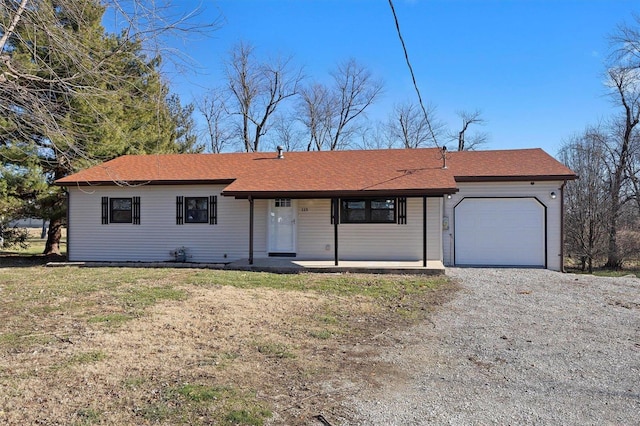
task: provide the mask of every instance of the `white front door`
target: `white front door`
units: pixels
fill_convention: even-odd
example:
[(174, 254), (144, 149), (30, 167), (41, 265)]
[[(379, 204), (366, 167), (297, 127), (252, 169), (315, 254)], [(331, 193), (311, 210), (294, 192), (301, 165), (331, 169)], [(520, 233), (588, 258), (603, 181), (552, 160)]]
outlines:
[(294, 254), (296, 251), (296, 217), (295, 200), (287, 198), (278, 198), (270, 201), (268, 224), (269, 224), (269, 253), (282, 254)]

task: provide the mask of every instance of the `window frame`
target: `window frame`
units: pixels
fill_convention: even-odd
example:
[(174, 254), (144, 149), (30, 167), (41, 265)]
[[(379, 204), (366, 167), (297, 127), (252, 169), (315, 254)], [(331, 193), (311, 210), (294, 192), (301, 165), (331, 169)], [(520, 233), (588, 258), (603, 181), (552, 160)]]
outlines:
[(274, 207), (279, 208), (287, 208), (292, 207), (292, 202), (291, 198), (275, 198), (274, 201)]
[[(133, 197), (109, 197), (109, 223), (120, 224), (129, 224), (133, 223), (134, 210), (133, 201)], [(114, 203), (126, 200), (129, 202), (129, 209), (114, 209)], [(129, 212), (129, 218), (124, 220), (114, 218), (114, 212)]]
[[(184, 196), (184, 223), (195, 224), (210, 224), (209, 207), (210, 201), (209, 197), (205, 196)], [(198, 204), (198, 200), (204, 203), (205, 209), (189, 209), (189, 200), (196, 200), (196, 208)], [(198, 214), (196, 219), (189, 219), (189, 213), (191, 211), (204, 212), (204, 215)]]
[[(394, 197), (387, 197), (383, 198), (354, 198), (342, 199), (340, 205), (340, 223), (349, 224), (361, 224), (365, 223), (384, 224), (393, 224), (397, 223), (398, 211), (398, 199)], [(383, 220), (374, 220), (374, 211), (393, 211), (393, 216), (391, 219)], [(349, 210), (362, 210), (364, 213), (364, 220), (351, 220), (349, 217)], [(384, 209), (372, 207), (373, 203), (378, 202), (388, 203), (391, 199), (393, 202), (393, 208), (384, 208)], [(360, 209), (352, 209), (348, 208), (348, 203), (361, 203), (364, 202), (364, 208)]]

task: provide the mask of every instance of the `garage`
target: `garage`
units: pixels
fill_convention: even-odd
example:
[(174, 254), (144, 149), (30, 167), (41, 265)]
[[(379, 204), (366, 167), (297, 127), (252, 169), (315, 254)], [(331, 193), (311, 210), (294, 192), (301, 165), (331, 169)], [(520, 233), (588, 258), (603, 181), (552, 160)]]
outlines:
[(546, 267), (546, 208), (535, 196), (525, 198), (464, 198), (454, 208), (454, 264), (461, 266), (503, 266)]

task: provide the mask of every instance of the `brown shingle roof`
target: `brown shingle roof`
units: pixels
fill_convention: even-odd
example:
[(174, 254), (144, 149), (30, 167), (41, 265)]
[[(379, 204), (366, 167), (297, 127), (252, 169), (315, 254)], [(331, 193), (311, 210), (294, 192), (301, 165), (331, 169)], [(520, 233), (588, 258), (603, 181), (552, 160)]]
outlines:
[(456, 181), (491, 180), (525, 180), (574, 179), (574, 173), (540, 149), (491, 151), (447, 152), (447, 169), (443, 169), (441, 152), (436, 148), (308, 152), (287, 152), (284, 159), (278, 159), (276, 153), (176, 154), (124, 156), (58, 180), (59, 185), (113, 184), (118, 182), (159, 184), (166, 183), (222, 183), (229, 184), (224, 191), (225, 195), (265, 197), (286, 193), (292, 196), (333, 195), (392, 193), (411, 195), (445, 194), (457, 191)]
[(576, 179), (575, 173), (541, 149), (535, 149), (504, 150), (484, 151), (465, 151), (448, 153), (448, 165), (454, 171), (457, 182), (480, 181), (525, 180), (553, 180)]

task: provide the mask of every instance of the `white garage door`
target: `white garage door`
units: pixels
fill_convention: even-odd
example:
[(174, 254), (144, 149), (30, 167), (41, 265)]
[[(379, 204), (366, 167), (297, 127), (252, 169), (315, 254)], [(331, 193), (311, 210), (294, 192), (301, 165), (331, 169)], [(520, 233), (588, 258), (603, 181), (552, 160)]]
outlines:
[(534, 198), (465, 198), (455, 208), (455, 265), (492, 266), (526, 266), (545, 267), (545, 207)]

